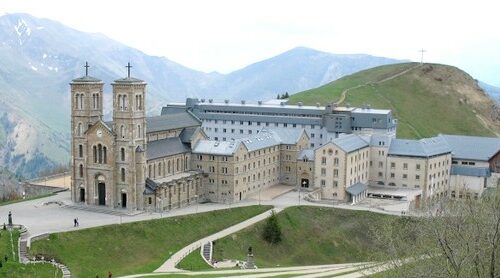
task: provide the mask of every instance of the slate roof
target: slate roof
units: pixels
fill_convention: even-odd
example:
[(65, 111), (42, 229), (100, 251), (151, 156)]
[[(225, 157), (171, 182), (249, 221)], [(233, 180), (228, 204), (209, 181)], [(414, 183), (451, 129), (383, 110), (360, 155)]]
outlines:
[(331, 142), (333, 143), (337, 146), (343, 150), (348, 153), (355, 151), (368, 146), (368, 143), (359, 136), (354, 134), (351, 134), (336, 138)]
[(173, 114), (168, 114), (159, 116), (149, 117), (146, 118), (147, 126), (147, 132), (155, 132), (174, 129), (185, 128), (190, 127), (201, 126), (201, 121), (194, 116), (190, 113), (186, 111), (181, 112)]
[(388, 155), (402, 156), (423, 157), (430, 157), (447, 153), (451, 153), (452, 149), (448, 144), (443, 138), (438, 136), (438, 137), (427, 138), (418, 140), (396, 139), (392, 140), (389, 148)]
[(449, 144), (452, 149), (452, 157), (458, 159), (470, 160), (483, 161), (488, 161), (496, 154), (500, 151), (500, 138), (486, 137), (469, 136), (455, 135), (438, 135), (442, 138)]
[(158, 186), (158, 184), (152, 180), (148, 178), (146, 178), (145, 185), (145, 189), (143, 193), (144, 194), (154, 194)]
[(200, 127), (187, 127), (189, 128), (184, 128), (180, 134), (179, 135), (180, 140), (184, 143), (186, 144), (190, 144), (191, 142), (192, 137), (194, 134), (199, 128)]
[(478, 177), (489, 177), (491, 176), (491, 172), (489, 168), (485, 167), (470, 167), (466, 166), (452, 165), (451, 168), (451, 175), (469, 176)]
[(236, 150), (241, 142), (239, 140), (233, 141), (225, 141), (203, 140), (199, 140), (193, 148), (192, 153), (202, 154), (223, 155), (232, 155)]
[(374, 135), (369, 136), (369, 138), (367, 138), (368, 143), (369, 141), (370, 146), (379, 147), (384, 147), (388, 148), (393, 138), (391, 136), (374, 134)]
[(99, 79), (94, 77), (88, 76), (82, 76), (84, 77), (77, 78), (72, 80), (72, 83), (102, 83), (102, 80)]
[(146, 156), (147, 160), (151, 160), (172, 155), (190, 152), (192, 150), (188, 146), (182, 143), (179, 137), (173, 137), (154, 141), (148, 142), (148, 144), (146, 152)]
[(349, 187), (346, 188), (346, 190), (349, 194), (353, 195), (357, 195), (364, 191), (368, 189), (367, 185), (359, 182), (354, 184)]
[(125, 77), (127, 78), (123, 78), (115, 80), (114, 83), (145, 83), (145, 81), (132, 77)]
[(314, 154), (314, 150), (312, 149), (303, 149), (299, 154), (298, 156), (298, 160), (304, 160), (302, 159), (306, 158), (311, 161), (314, 161), (315, 156)]
[[(284, 128), (265, 128), (260, 132), (268, 132), (273, 134), (278, 137), (280, 143), (283, 144), (288, 144), (292, 145), (297, 143), (300, 139), (303, 133), (305, 133), (304, 129), (298, 129), (294, 128), (290, 129)], [(306, 132), (306, 136), (308, 136)]]

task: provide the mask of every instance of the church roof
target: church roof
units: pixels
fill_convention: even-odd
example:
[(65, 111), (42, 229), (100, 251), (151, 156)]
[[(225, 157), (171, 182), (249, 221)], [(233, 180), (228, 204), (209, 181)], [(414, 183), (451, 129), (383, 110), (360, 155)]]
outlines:
[(179, 137), (182, 142), (187, 144), (191, 143), (191, 140), (196, 131), (200, 128), (198, 127), (187, 127), (189, 128), (184, 128), (180, 134)]
[(82, 76), (84, 77), (77, 78), (72, 80), (72, 83), (102, 83), (102, 80), (99, 79), (94, 77), (88, 76)]
[(123, 78), (115, 80), (114, 83), (124, 83), (128, 84), (133, 83), (145, 83), (145, 81), (132, 77), (125, 77), (127, 78)]
[(187, 145), (182, 143), (179, 137), (172, 137), (169, 138), (153, 141), (148, 142), (148, 144), (146, 152), (146, 156), (147, 160), (151, 160), (163, 157), (184, 153), (190, 152), (191, 150)]
[(149, 178), (146, 178), (145, 185), (145, 189), (143, 194), (154, 194), (158, 186), (158, 184)]
[(183, 128), (200, 126), (201, 122), (194, 116), (190, 113), (185, 111), (181, 113), (163, 115), (159, 116), (149, 117), (146, 118), (147, 126), (147, 133), (176, 129)]

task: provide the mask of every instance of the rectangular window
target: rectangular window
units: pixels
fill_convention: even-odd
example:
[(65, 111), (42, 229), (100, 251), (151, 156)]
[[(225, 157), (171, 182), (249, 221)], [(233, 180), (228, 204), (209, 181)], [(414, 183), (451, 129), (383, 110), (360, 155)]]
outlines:
[(416, 170), (420, 170), (420, 164), (416, 164)]
[(321, 175), (324, 176), (326, 175), (326, 168), (321, 168)]
[(393, 178), (395, 177), (395, 174), (394, 173), (390, 173), (390, 177)]
[(407, 163), (403, 163), (403, 169), (406, 170), (408, 169), (408, 164)]
[(395, 167), (395, 162), (391, 162), (391, 169), (394, 169)]

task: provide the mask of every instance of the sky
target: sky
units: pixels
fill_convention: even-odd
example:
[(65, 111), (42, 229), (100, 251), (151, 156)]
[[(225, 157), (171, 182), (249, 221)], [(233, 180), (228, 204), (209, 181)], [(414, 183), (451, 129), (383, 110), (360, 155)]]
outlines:
[(171, 0), (167, 1), (151, 0), (107, 0), (64, 1), (46, 0), (0, 0), (0, 15), (20, 12), (58, 21), (77, 30), (102, 34), (151, 55), (162, 56), (188, 67), (206, 72), (216, 71), (226, 73), (236, 70), (255, 62), (271, 57), (298, 46), (308, 47), (323, 51), (340, 54), (362, 53), (385, 57), (420, 61), (420, 49), (425, 49), (424, 61), (454, 65), (468, 72), (475, 78), (495, 86), (500, 86), (500, 3), (482, 0), (468, 1), (426, 1), (352, 0), (346, 1), (296, 0), (254, 0), (250, 1), (226, 0)]

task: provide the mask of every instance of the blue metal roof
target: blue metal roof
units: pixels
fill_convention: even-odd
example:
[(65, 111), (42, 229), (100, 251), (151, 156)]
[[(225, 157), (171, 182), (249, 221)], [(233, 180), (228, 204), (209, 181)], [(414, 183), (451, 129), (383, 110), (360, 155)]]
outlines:
[(359, 182), (351, 186), (346, 188), (346, 190), (349, 194), (353, 195), (357, 195), (361, 193), (366, 190), (367, 190), (368, 186), (364, 184)]
[(443, 154), (449, 153), (453, 150), (451, 148), (443, 138), (438, 136), (438, 137), (427, 138), (418, 140), (397, 139), (393, 139), (391, 142), (388, 153), (390, 155), (402, 156), (425, 157), (430, 157)]
[(496, 154), (500, 151), (500, 138), (486, 137), (469, 136), (455, 135), (438, 135), (442, 138), (449, 144), (452, 149), (452, 154), (453, 158), (460, 159), (469, 160), (484, 161), (488, 161)]
[(299, 154), (298, 156), (298, 160), (302, 160), (306, 158), (311, 161), (314, 161), (315, 156), (314, 153), (314, 149), (303, 149)]
[(452, 165), (451, 168), (451, 175), (469, 176), (480, 177), (489, 177), (491, 176), (491, 172), (489, 168), (485, 167), (474, 167), (464, 166)]
[(332, 142), (337, 146), (346, 152), (349, 153), (360, 149), (369, 146), (368, 143), (359, 136), (354, 134), (350, 134), (334, 139)]

